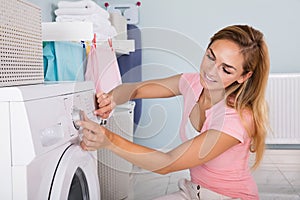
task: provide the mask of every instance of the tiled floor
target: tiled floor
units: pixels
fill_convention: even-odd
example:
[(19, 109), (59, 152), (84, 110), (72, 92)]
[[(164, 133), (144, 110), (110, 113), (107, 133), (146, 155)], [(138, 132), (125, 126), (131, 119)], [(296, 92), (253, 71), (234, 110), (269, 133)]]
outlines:
[[(252, 173), (258, 185), (261, 200), (300, 200), (300, 150), (267, 150), (265, 154), (263, 162), (257, 170)], [(184, 177), (189, 178), (189, 173), (186, 171), (178, 172), (166, 175), (158, 175), (138, 168), (134, 168), (134, 172), (131, 177), (131, 188), (128, 198), (125, 200), (150, 200), (156, 197), (176, 191), (177, 191), (177, 180)]]

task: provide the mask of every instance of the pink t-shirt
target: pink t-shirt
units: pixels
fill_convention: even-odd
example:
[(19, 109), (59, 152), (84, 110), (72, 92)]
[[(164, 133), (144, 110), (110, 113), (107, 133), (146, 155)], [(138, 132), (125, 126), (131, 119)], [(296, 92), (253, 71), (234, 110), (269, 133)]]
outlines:
[[(202, 165), (200, 165), (190, 169), (191, 178), (193, 182), (213, 191), (228, 196), (247, 200), (254, 199), (258, 199), (258, 192), (256, 184), (251, 174), (248, 163), (250, 151), (249, 150), (251, 139), (248, 134), (239, 115), (236, 110), (225, 105), (224, 101), (222, 101), (205, 111), (206, 119), (199, 134), (211, 129), (220, 131), (238, 139), (240, 143), (229, 149), (214, 159)], [(198, 100), (203, 88), (200, 83), (200, 77), (198, 73), (188, 73), (181, 76), (179, 87), (180, 91), (184, 98), (184, 110), (180, 130), (181, 137), (183, 141), (188, 139), (186, 126), (191, 112), (195, 104)], [(253, 127), (253, 120), (250, 113), (244, 113), (244, 123), (247, 123), (247, 127)]]

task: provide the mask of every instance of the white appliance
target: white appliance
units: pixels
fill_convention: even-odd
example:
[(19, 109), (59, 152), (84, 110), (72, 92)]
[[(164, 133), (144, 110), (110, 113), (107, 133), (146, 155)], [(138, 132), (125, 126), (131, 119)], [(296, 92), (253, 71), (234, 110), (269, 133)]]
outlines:
[[(133, 165), (129, 162), (108, 150), (109, 149), (98, 149), (98, 171), (99, 179), (101, 194), (101, 198), (105, 200), (120, 200), (124, 199), (129, 198), (129, 194), (131, 185), (130, 179)], [(134, 117), (134, 113), (135, 101), (129, 101), (124, 104), (117, 106), (111, 116), (107, 121), (106, 128), (123, 137), (130, 141), (133, 141)]]
[(0, 155), (0, 175), (1, 179), (0, 186), (0, 199), (11, 200), (47, 200), (85, 199), (100, 200), (100, 194), (99, 182), (97, 172), (97, 152), (87, 152), (82, 150), (78, 144), (80, 137), (78, 129), (73, 122), (80, 119), (80, 115), (79, 110), (83, 110), (92, 120), (98, 120), (92, 113), (95, 108), (94, 88), (92, 82), (66, 82), (64, 83), (50, 83), (13, 87), (6, 87), (0, 88), (0, 120), (1, 124)]

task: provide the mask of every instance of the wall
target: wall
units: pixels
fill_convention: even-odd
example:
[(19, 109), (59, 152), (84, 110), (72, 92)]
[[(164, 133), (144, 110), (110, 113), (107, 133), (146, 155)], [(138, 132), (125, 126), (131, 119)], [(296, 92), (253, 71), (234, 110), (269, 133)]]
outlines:
[[(140, 9), (140, 21), (139, 26), (146, 30), (150, 28), (159, 30), (157, 34), (144, 34), (143, 75), (144, 79), (156, 77), (161, 77), (172, 74), (188, 71), (197, 71), (200, 63), (201, 57), (211, 35), (221, 28), (230, 24), (243, 23), (250, 24), (259, 29), (264, 33), (269, 46), (271, 61), (271, 72), (300, 72), (299, 63), (295, 61), (298, 56), (300, 41), (299, 37), (300, 33), (300, 28), (298, 20), (300, 13), (297, 11), (300, 6), (300, 1), (295, 0), (287, 1), (256, 0), (246, 1), (233, 0), (221, 1), (202, 1), (196, 0), (190, 1), (153, 0), (149, 1), (142, 1), (142, 5)], [(166, 101), (152, 100), (143, 101), (143, 117), (142, 124), (144, 128), (140, 129), (137, 136), (147, 138), (142, 140), (137, 139), (138, 142), (153, 147), (167, 149), (177, 145), (178, 138), (174, 138), (175, 133), (177, 133), (181, 113), (178, 108), (179, 99), (172, 99), (166, 103)], [(147, 48), (151, 46), (151, 51)]]
[[(280, 72), (300, 72), (299, 64), (297, 60), (300, 44), (300, 28), (298, 20), (300, 16), (298, 9), (300, 6), (300, 1), (296, 0), (281, 1), (263, 0), (240, 1), (236, 0), (219, 1), (213, 0), (209, 1), (193, 0), (188, 1), (158, 0), (143, 0), (140, 9), (140, 22), (138, 25), (142, 31), (143, 61), (143, 79), (158, 78), (184, 72), (198, 71), (202, 55), (211, 35), (221, 28), (230, 24), (245, 23), (259, 29), (264, 33), (269, 46), (271, 61), (271, 72), (275, 73)], [(181, 98), (173, 98), (162, 100), (144, 100), (141, 124), (136, 133), (136, 142), (153, 147), (167, 149), (177, 145), (179, 141), (177, 136), (179, 124), (181, 117)], [(43, 21), (53, 21), (53, 16), (52, 12), (59, 0), (48, 0), (46, 1), (30, 0), (43, 8)], [(114, 3), (118, 2), (125, 3), (135, 3), (136, 1), (129, 0), (109, 1), (96, 0), (99, 5), (103, 6), (105, 2)]]
[[(140, 9), (140, 23), (137, 25), (141, 28), (152, 28), (165, 29), (176, 32), (181, 35), (185, 36), (202, 47), (205, 48), (209, 38), (212, 34), (221, 28), (230, 24), (243, 23), (249, 24), (263, 31), (268, 42), (271, 56), (272, 72), (299, 72), (298, 62), (294, 62), (294, 58), (297, 58), (300, 42), (298, 36), (300, 33), (300, 26), (298, 20), (300, 16), (298, 9), (300, 6), (300, 1), (296, 0), (281, 1), (263, 0), (240, 1), (236, 0), (218, 1), (214, 0), (208, 1), (191, 0), (187, 2), (181, 1), (163, 0), (143, 0)], [(54, 18), (53, 10), (57, 7), (58, 0), (27, 0), (41, 7), (43, 16), (43, 21), (52, 21)], [(133, 3), (137, 1), (127, 0), (118, 1), (116, 0), (111, 1), (95, 0), (102, 8), (105, 2), (114, 3), (118, 2), (125, 3)], [(147, 36), (147, 40), (157, 40), (156, 36), (151, 38)]]

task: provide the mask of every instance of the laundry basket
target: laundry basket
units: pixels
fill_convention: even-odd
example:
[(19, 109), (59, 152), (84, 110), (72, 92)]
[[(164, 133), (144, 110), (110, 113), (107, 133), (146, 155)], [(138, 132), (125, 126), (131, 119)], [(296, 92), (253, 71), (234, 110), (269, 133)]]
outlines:
[[(130, 173), (132, 169), (132, 164), (118, 156), (109, 151), (105, 149), (100, 149), (102, 150), (98, 150), (98, 172), (100, 187), (101, 195), (101, 199), (106, 200), (119, 200), (124, 199), (128, 196), (129, 190)], [(134, 114), (133, 110), (136, 102), (129, 101), (129, 102), (120, 106), (116, 107), (112, 115), (107, 122), (106, 128), (114, 132), (131, 141), (133, 140), (133, 120)]]
[(42, 39), (41, 20), (41, 9), (38, 7), (32, 4), (22, 0), (0, 0), (1, 7), (0, 8), (0, 57), (0, 87), (18, 85), (41, 83), (44, 81), (43, 64)]

